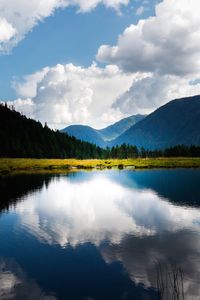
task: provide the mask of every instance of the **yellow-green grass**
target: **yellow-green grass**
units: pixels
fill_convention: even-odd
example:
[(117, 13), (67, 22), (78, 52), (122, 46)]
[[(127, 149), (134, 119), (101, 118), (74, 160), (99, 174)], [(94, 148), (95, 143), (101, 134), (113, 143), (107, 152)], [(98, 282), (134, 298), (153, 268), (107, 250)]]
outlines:
[(69, 170), (80, 169), (96, 169), (127, 168), (186, 168), (200, 168), (200, 158), (186, 158), (153, 158), (121, 159), (106, 159), (102, 160), (94, 159), (85, 160), (71, 159), (37, 159), (3, 158), (0, 159), (0, 174), (6, 174), (20, 172), (57, 172), (65, 172)]

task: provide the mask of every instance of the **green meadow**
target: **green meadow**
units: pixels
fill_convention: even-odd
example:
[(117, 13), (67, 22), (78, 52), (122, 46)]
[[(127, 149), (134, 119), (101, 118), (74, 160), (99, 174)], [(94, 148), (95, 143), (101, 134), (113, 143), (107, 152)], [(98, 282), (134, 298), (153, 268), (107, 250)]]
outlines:
[(108, 159), (104, 160), (94, 159), (83, 160), (73, 159), (39, 159), (5, 158), (0, 158), (0, 174), (3, 175), (20, 172), (64, 172), (69, 170), (90, 169), (109, 169), (116, 168), (120, 169), (127, 168), (166, 168), (200, 168), (200, 158), (148, 158), (126, 159)]

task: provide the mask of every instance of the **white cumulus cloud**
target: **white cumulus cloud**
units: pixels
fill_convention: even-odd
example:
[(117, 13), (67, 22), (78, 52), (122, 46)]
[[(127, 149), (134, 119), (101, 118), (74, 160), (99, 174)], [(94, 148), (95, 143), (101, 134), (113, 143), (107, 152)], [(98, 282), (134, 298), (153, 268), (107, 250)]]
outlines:
[(11, 105), (14, 105), (16, 109), (42, 122), (47, 121), (50, 126), (58, 128), (62, 128), (63, 126), (75, 123), (82, 123), (89, 124), (96, 127), (101, 127), (117, 120), (124, 116), (118, 109), (113, 109), (112, 105), (119, 96), (125, 92), (131, 85), (133, 80), (137, 75), (128, 75), (120, 71), (117, 66), (109, 65), (104, 68), (97, 67), (94, 63), (89, 68), (85, 68), (71, 64), (63, 65), (60, 64), (51, 68), (47, 67), (36, 73), (25, 77), (23, 82), (16, 82), (13, 84), (19, 96), (17, 100), (7, 102)]
[(7, 21), (5, 18), (0, 18), (0, 43), (4, 43), (10, 40), (17, 32), (15, 28), (9, 23)]
[[(9, 103), (14, 104), (17, 109), (43, 122), (47, 121), (50, 126), (59, 128), (72, 124), (86, 124), (98, 128), (114, 122), (128, 115), (139, 113), (149, 113), (161, 105), (175, 98), (193, 95), (200, 93), (200, 85), (197, 80), (200, 76), (200, 31), (199, 0), (164, 0), (156, 5), (155, 16), (139, 21), (136, 25), (131, 25), (120, 35), (116, 46), (103, 45), (98, 49), (97, 59), (109, 65), (101, 68), (94, 64), (89, 67), (82, 67), (71, 64), (47, 67), (35, 73), (24, 77), (23, 81), (19, 81), (12, 83), (17, 93), (18, 99)], [(56, 8), (71, 5), (75, 5), (80, 13), (92, 10), (100, 3), (118, 10), (121, 4), (126, 5), (130, 1), (124, 0), (59, 0), (44, 0), (27, 2), (20, 0), (11, 3), (10, 7), (5, 9), (7, 0), (0, 0), (0, 15), (16, 30), (16, 34), (8, 36), (8, 41), (3, 43), (4, 47), (18, 41), (41, 20), (52, 14)], [(196, 80), (196, 84), (190, 83)]]
[(130, 25), (119, 37), (117, 44), (116, 46), (103, 45), (98, 49), (97, 60), (109, 63), (116, 64), (121, 67), (124, 71), (133, 72), (140, 71), (151, 72), (155, 72), (162, 74), (167, 74), (184, 76), (190, 74), (195, 74), (200, 72), (200, 24), (199, 11), (200, 5), (198, 0), (165, 0), (156, 6), (156, 15), (145, 20), (141, 20), (135, 25)]
[(191, 81), (200, 78), (200, 24), (199, 11), (200, 5), (198, 0), (164, 0), (155, 6), (155, 15), (139, 21), (137, 24), (132, 24), (119, 36), (117, 44), (113, 46), (103, 45), (98, 49), (97, 58), (100, 62), (116, 64), (123, 72), (130, 73), (139, 72), (149, 74), (149, 76), (145, 76), (139, 80), (133, 82), (132, 86), (125, 93), (119, 97), (113, 105), (113, 108), (118, 109), (123, 113), (148, 113), (163, 104), (175, 98), (193, 95), (200, 93), (200, 84), (192, 85)]
[(181, 77), (169, 75), (165, 75), (161, 76), (157, 74), (152, 74), (133, 82), (132, 86), (123, 94), (118, 97), (112, 107), (119, 110), (125, 114), (130, 113), (138, 113), (147, 114), (151, 112), (155, 109), (171, 100), (178, 98), (200, 94), (200, 83), (195, 84), (191, 84), (189, 80)]

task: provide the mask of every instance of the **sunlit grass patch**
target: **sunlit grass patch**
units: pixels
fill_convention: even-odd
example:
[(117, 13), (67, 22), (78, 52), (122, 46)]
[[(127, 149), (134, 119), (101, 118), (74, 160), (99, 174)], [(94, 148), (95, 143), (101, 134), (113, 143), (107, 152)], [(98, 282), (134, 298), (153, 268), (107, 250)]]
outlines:
[(8, 158), (0, 158), (0, 172), (2, 175), (20, 171), (32, 171), (30, 172), (46, 171), (51, 172), (66, 171), (74, 169), (108, 169), (117, 168), (121, 169), (126, 168), (171, 168), (181, 167), (185, 168), (192, 167), (200, 167), (200, 158), (148, 158), (126, 159), (108, 159), (104, 160), (94, 159), (85, 160), (71, 159), (34, 159)]

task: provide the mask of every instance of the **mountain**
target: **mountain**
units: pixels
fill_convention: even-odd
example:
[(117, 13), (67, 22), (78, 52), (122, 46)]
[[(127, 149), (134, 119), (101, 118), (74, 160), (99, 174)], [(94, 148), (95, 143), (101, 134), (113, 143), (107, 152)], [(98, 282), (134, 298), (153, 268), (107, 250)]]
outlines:
[(65, 128), (61, 130), (61, 132), (66, 133), (71, 136), (73, 136), (81, 140), (89, 142), (97, 145), (104, 148), (109, 145), (110, 141), (116, 138), (132, 126), (141, 120), (146, 116), (142, 115), (137, 114), (139, 115), (134, 115), (123, 119), (105, 128), (98, 130), (93, 128), (89, 126), (81, 125), (72, 125)]
[(193, 144), (200, 145), (200, 96), (187, 97), (180, 99), (176, 99), (170, 102), (159, 108), (142, 120), (137, 123), (113, 141), (112, 140), (112, 145), (119, 145), (124, 143), (129, 144), (135, 145), (139, 147), (143, 147), (147, 149), (161, 149), (179, 144), (189, 145)]
[(0, 157), (22, 157), (45, 158), (98, 158), (102, 157), (105, 151), (93, 144), (81, 141), (75, 138), (51, 129), (34, 120), (27, 118), (14, 110), (7, 107), (6, 105), (0, 104)]
[(102, 136), (105, 141), (110, 141), (116, 138), (121, 135), (121, 134), (127, 130), (132, 126), (147, 116), (138, 114), (137, 115), (133, 115), (129, 117), (123, 119), (103, 129), (97, 131), (102, 135)]
[(66, 127), (67, 128), (61, 130), (61, 132), (66, 133), (70, 136), (73, 136), (77, 138), (78, 139), (92, 143), (97, 145), (101, 147), (105, 147), (106, 145), (106, 144), (103, 139), (101, 134), (96, 130), (89, 126), (81, 125), (73, 125)]

